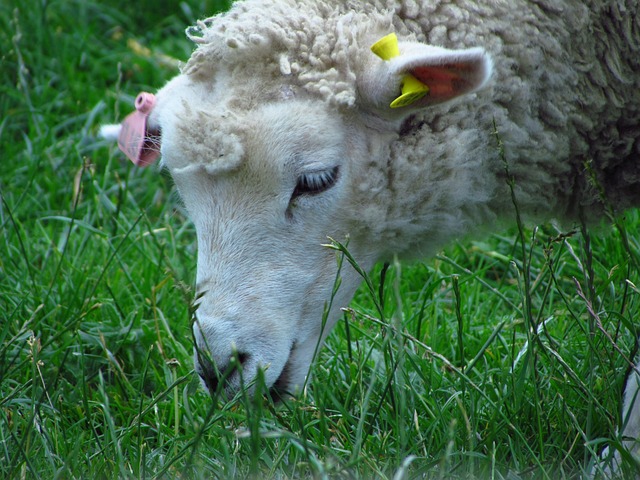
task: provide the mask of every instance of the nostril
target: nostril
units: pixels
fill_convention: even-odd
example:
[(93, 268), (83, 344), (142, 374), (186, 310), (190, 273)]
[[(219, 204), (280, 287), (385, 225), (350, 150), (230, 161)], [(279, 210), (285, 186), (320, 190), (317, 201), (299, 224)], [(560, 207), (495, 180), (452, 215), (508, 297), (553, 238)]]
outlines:
[(220, 377), (217, 370), (215, 366), (209, 359), (202, 356), (198, 354), (198, 360), (196, 363), (196, 371), (202, 380), (205, 384), (211, 395), (213, 396), (217, 389), (219, 382)]
[(200, 376), (211, 396), (215, 397), (219, 392), (220, 383), (223, 383), (222, 388), (227, 389), (230, 385), (234, 385), (237, 389), (243, 382), (243, 369), (250, 360), (250, 354), (243, 352), (234, 351), (232, 355), (226, 359), (226, 363), (216, 362), (210, 358), (207, 354), (199, 349), (197, 349), (196, 373)]
[(243, 371), (246, 367), (250, 359), (250, 354), (243, 352), (234, 351), (230, 358), (229, 357), (229, 362), (224, 371), (220, 372), (224, 382), (228, 379), (233, 376), (239, 376), (242, 383), (243, 379)]
[(234, 357), (237, 361), (240, 366), (244, 366), (249, 359), (249, 354), (242, 352), (234, 352)]

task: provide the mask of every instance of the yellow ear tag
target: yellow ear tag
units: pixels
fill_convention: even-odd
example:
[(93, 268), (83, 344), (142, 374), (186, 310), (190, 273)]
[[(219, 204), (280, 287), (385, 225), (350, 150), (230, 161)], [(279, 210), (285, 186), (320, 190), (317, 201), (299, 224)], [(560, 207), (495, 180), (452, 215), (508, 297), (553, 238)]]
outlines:
[[(414, 76), (410, 74), (406, 74), (403, 78), (402, 84), (401, 95), (391, 102), (390, 107), (397, 108), (407, 106), (415, 102), (425, 96), (429, 91), (429, 87), (420, 81)], [(379, 40), (371, 46), (372, 52), (384, 60), (387, 61), (400, 55), (396, 33), (390, 33)]]
[(429, 87), (423, 83), (414, 76), (410, 74), (408, 74), (403, 77), (402, 94), (393, 101), (390, 105), (391, 108), (396, 108), (410, 105), (427, 95), (429, 91)]
[(386, 61), (392, 58), (399, 56), (400, 54), (398, 46), (398, 41), (397, 37), (395, 33), (391, 33), (381, 38), (371, 46), (371, 51), (382, 59)]

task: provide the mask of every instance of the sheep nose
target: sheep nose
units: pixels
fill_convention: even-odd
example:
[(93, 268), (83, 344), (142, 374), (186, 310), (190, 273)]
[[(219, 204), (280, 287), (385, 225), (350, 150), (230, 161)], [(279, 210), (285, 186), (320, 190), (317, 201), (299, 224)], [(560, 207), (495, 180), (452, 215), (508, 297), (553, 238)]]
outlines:
[[(225, 363), (224, 361), (215, 362), (206, 352), (198, 348), (196, 350), (196, 358), (195, 367), (196, 371), (204, 383), (210, 394), (213, 398), (217, 395), (226, 393), (226, 386), (230, 383), (236, 383), (231, 380), (242, 376), (242, 370), (248, 359), (249, 355), (243, 352), (234, 351)], [(222, 388), (219, 387), (222, 382)]]

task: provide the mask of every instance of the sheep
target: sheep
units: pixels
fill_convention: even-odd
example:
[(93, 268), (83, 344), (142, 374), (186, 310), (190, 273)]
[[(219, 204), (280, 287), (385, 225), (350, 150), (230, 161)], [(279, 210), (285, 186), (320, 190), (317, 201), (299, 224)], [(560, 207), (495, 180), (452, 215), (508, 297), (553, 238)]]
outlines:
[[(248, 0), (236, 2), (229, 12), (201, 21), (186, 33), (198, 46), (180, 73), (134, 114), (121, 133), (121, 146), (134, 161), (147, 164), (161, 153), (163, 166), (171, 173), (197, 231), (197, 308), (194, 326), (196, 369), (209, 391), (224, 390), (229, 396), (253, 381), (261, 368), (268, 388), (293, 392), (303, 384), (315, 352), (350, 301), (361, 279), (354, 269), (343, 267), (338, 292), (332, 292), (338, 268), (332, 251), (322, 246), (330, 238), (348, 241), (349, 251), (365, 271), (383, 259), (428, 257), (454, 239), (470, 238), (504, 226), (513, 217), (507, 179), (511, 176), (521, 214), (530, 220), (593, 221), (604, 215), (606, 199), (617, 211), (640, 204), (640, 10), (636, 0), (545, 0), (527, 1), (463, 0), (341, 1)], [(491, 132), (498, 131), (509, 170), (508, 176)], [(323, 308), (332, 299), (323, 324)], [(636, 421), (629, 436), (638, 437)]]

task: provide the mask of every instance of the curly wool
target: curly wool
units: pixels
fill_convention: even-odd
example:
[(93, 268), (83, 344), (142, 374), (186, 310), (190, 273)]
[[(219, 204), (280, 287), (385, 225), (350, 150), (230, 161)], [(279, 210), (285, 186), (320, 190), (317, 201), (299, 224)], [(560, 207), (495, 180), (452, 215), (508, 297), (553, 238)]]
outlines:
[[(250, 79), (253, 73), (265, 77), (286, 76), (292, 84), (320, 97), (335, 105), (352, 107), (356, 102), (355, 76), (353, 62), (359, 50), (358, 35), (366, 25), (375, 25), (377, 19), (388, 25), (390, 16), (381, 14), (373, 20), (363, 12), (344, 14), (344, 5), (325, 5), (309, 2), (251, 0), (235, 4), (230, 12), (198, 22), (196, 26), (188, 29), (187, 34), (198, 46), (183, 72), (190, 75), (210, 76), (217, 65), (221, 63), (244, 70), (243, 75)], [(358, 25), (358, 30), (351, 29), (351, 25)]]

